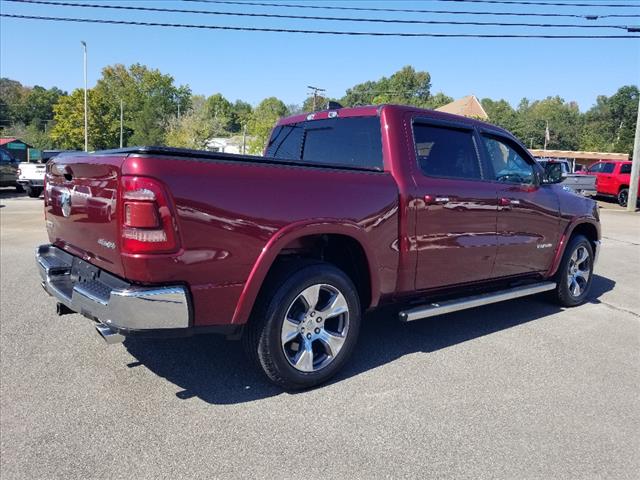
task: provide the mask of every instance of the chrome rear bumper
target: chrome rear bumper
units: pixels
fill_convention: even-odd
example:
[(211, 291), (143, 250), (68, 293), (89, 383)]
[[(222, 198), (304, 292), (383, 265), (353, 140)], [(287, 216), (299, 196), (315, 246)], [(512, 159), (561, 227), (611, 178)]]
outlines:
[(115, 332), (125, 333), (189, 328), (190, 321), (189, 295), (186, 287), (179, 285), (171, 286), (143, 287), (131, 284), (100, 269), (52, 245), (42, 245), (36, 249), (36, 261), (42, 281), (42, 286), (48, 293), (70, 309), (98, 322)]

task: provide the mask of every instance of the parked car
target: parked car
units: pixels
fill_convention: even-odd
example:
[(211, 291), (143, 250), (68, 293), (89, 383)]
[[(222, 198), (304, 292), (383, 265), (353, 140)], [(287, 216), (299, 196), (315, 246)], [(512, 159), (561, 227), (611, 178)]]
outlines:
[(18, 176), (17, 182), (20, 184), (27, 193), (30, 198), (37, 198), (42, 194), (44, 186), (44, 178), (46, 167), (45, 163), (27, 162), (23, 162), (19, 164), (19, 168), (17, 172)]
[[(127, 335), (188, 335), (217, 331), (242, 340), (251, 357), (272, 381), (290, 390), (322, 384), (342, 368), (355, 346), (363, 312), (389, 303), (398, 304), (400, 322), (405, 322), (547, 291), (560, 305), (570, 307), (584, 303), (589, 293), (594, 265), (600, 246), (600, 224), (595, 201), (575, 195), (548, 177), (517, 139), (498, 127), (463, 117), (411, 107), (387, 105), (371, 107), (342, 108), (281, 119), (273, 131), (263, 157), (152, 147), (58, 156), (48, 163), (45, 196), (45, 220), (50, 243), (39, 247), (35, 256), (45, 290), (57, 300), (59, 314), (78, 312), (95, 321), (98, 331), (109, 342), (121, 341)], [(93, 197), (109, 199), (111, 215), (97, 214), (87, 207)]]
[(619, 204), (624, 207), (627, 206), (629, 191), (632, 161), (600, 161), (590, 166), (585, 173), (597, 178), (597, 194), (616, 198)]
[(578, 194), (591, 197), (597, 195), (597, 178), (593, 176), (571, 173), (571, 166), (567, 160), (551, 160), (541, 159), (537, 161), (545, 170), (546, 176), (558, 176), (561, 178), (560, 182), (565, 186)]
[(18, 192), (23, 192), (22, 187), (17, 182), (17, 176), (19, 161), (10, 155), (9, 153), (4, 150), (0, 149), (0, 187), (10, 187), (15, 186)]

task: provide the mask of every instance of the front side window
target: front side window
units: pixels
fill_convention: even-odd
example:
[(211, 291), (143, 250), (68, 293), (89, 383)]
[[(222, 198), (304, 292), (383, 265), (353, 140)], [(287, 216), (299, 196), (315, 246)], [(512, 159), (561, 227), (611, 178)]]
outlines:
[(414, 128), (414, 137), (418, 166), (425, 176), (468, 179), (482, 179), (482, 175), (479, 160), (473, 140), (473, 131), (415, 123)]
[(533, 167), (512, 147), (506, 142), (493, 137), (483, 135), (482, 138), (485, 149), (492, 167), (495, 180), (506, 183), (527, 184), (533, 183)]
[(588, 171), (591, 173), (601, 173), (603, 168), (605, 164), (603, 163), (596, 163), (596, 164), (589, 167)]

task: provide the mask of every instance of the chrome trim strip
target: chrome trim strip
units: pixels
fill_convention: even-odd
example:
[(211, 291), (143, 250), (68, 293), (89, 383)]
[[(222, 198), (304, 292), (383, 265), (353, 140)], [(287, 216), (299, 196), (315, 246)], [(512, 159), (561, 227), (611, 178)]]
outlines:
[[(74, 260), (73, 256), (52, 245), (42, 245), (36, 251), (36, 261), (44, 290), (72, 310), (102, 323), (106, 329), (115, 333), (120, 329), (129, 330), (147, 330), (188, 328), (190, 324), (189, 294), (186, 287), (180, 285), (152, 287), (141, 287), (123, 281), (102, 270), (94, 285), (74, 282), (70, 276)], [(99, 329), (102, 336), (108, 341), (108, 331)]]
[(399, 313), (400, 321), (405, 322), (431, 317), (462, 310), (518, 298), (551, 290), (557, 287), (555, 282), (542, 282), (532, 285), (512, 288), (482, 295), (473, 296), (437, 303), (433, 303), (423, 307), (419, 307)]

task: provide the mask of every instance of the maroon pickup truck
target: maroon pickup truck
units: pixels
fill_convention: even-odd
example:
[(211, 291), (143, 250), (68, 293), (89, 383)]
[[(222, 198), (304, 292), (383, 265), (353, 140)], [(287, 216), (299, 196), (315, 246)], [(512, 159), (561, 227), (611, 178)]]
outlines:
[(58, 314), (77, 312), (95, 321), (98, 330), (108, 342), (120, 341), (127, 335), (186, 335), (214, 331), (242, 339), (250, 355), (271, 380), (288, 389), (310, 387), (328, 379), (345, 364), (356, 343), (363, 312), (391, 302), (398, 305), (399, 320), (404, 322), (547, 291), (563, 306), (576, 306), (586, 301), (600, 244), (599, 216), (595, 202), (562, 189), (562, 177), (549, 178), (513, 135), (492, 125), (457, 116), (405, 106), (342, 108), (282, 119), (273, 130), (264, 158), (156, 147), (61, 155), (47, 165), (44, 220), (51, 244), (40, 246), (36, 255), (44, 289), (58, 300)]

